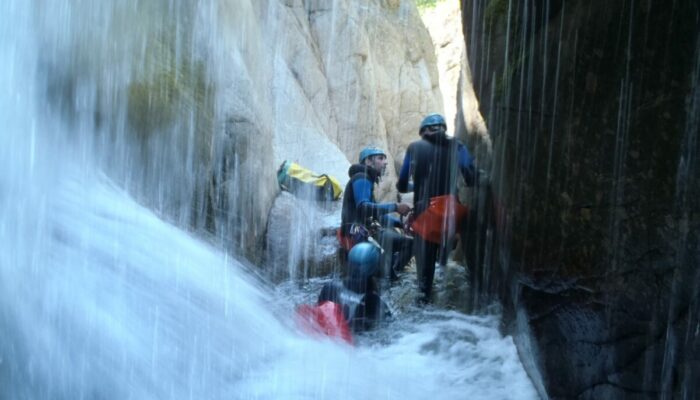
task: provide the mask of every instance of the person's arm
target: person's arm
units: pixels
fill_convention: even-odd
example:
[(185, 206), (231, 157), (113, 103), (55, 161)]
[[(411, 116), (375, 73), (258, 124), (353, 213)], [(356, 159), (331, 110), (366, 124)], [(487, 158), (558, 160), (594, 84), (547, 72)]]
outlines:
[(410, 176), (411, 162), (412, 164), (411, 156), (411, 152), (407, 151), (400, 171), (398, 180), (396, 185), (397, 189), (400, 193), (405, 193), (413, 191), (413, 185), (409, 182)]
[(476, 169), (473, 163), (473, 157), (469, 153), (466, 147), (460, 143), (458, 146), (458, 166), (461, 173), (467, 186), (474, 186), (476, 182), (477, 174)]
[(354, 180), (353, 184), (354, 198), (358, 212), (364, 217), (368, 217), (371, 216), (378, 219), (383, 215), (397, 210), (397, 206), (396, 203), (376, 203), (372, 201), (372, 188), (373, 184), (369, 179), (363, 178)]

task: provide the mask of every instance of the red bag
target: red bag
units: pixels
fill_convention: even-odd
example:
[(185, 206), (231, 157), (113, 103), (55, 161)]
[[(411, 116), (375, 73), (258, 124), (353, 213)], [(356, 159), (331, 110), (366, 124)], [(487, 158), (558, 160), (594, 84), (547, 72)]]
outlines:
[(313, 335), (322, 334), (334, 338), (340, 339), (352, 345), (353, 341), (349, 326), (343, 315), (341, 306), (333, 302), (325, 301), (317, 305), (312, 305), (304, 304), (299, 306), (296, 311), (297, 322), (302, 328), (306, 332)]
[(353, 237), (343, 235), (341, 228), (337, 229), (336, 236), (339, 243), (340, 247), (348, 251), (356, 244), (352, 238)]
[(468, 214), (468, 207), (461, 204), (455, 195), (444, 195), (431, 198), (428, 208), (414, 219), (411, 225), (413, 231), (426, 241), (437, 244), (441, 244), (444, 239), (451, 239), (461, 228)]

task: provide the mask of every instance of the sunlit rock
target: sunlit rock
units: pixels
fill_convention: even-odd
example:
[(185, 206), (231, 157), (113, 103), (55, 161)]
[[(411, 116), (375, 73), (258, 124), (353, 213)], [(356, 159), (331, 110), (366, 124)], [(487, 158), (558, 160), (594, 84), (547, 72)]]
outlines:
[[(348, 157), (352, 161), (364, 146), (371, 144), (386, 148), (389, 152), (390, 166), (400, 163), (407, 145), (417, 137), (417, 129), (422, 118), (428, 112), (443, 111), (433, 50), (429, 35), (421, 22), (415, 6), (409, 2), (389, 3), (374, 0), (365, 3), (313, 1), (306, 4), (308, 19), (315, 46), (318, 50), (330, 90), (331, 107), (338, 129), (334, 136), (330, 135)], [(379, 197), (393, 191), (390, 184), (380, 188)], [(389, 168), (389, 181), (396, 175), (395, 168)]]
[(462, 29), (461, 11), (459, 2), (449, 1), (437, 2), (435, 6), (424, 9), (420, 15), (431, 36), (436, 55), (440, 86), (444, 107), (444, 115), (448, 125), (448, 132), (454, 132), (457, 102), (456, 97), (458, 92), (461, 67), (465, 44)]

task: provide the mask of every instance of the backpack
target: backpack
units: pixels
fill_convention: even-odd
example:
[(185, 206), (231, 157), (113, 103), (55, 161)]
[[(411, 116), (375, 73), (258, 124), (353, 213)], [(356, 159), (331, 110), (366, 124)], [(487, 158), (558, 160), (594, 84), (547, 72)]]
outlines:
[(342, 193), (342, 188), (338, 180), (331, 176), (324, 174), (318, 174), (296, 163), (289, 161), (284, 161), (277, 171), (277, 177), (278, 183), (281, 189), (294, 194), (298, 197), (318, 201), (335, 201), (339, 199)]
[(460, 203), (456, 196), (452, 195), (444, 195), (431, 198), (428, 208), (416, 217), (409, 225), (413, 233), (417, 234), (426, 241), (437, 244), (443, 243), (444, 239), (450, 239), (461, 230), (465, 222), (469, 212), (468, 208)]

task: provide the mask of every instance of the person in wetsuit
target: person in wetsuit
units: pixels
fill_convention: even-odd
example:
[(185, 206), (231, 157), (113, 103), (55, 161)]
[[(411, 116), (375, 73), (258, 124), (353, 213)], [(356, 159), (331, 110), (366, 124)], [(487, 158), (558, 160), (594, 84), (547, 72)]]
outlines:
[[(407, 149), (400, 172), (396, 187), (400, 193), (414, 192), (414, 216), (418, 216), (426, 210), (429, 205), (431, 198), (444, 195), (457, 195), (457, 179), (460, 174), (468, 186), (473, 186), (476, 178), (476, 170), (473, 163), (473, 159), (464, 145), (455, 139), (447, 136), (445, 117), (439, 114), (429, 114), (422, 121), (419, 129), (420, 139), (411, 143)], [(447, 242), (449, 238), (443, 237), (440, 244), (430, 242), (416, 234), (414, 241), (413, 251), (416, 261), (418, 283), (422, 296), (419, 301), (423, 303), (430, 301), (436, 260), (441, 247), (443, 254), (447, 254)]]
[(350, 179), (345, 188), (341, 216), (341, 225), (338, 235), (342, 250), (349, 251), (353, 245), (365, 241), (372, 230), (372, 223), (376, 221), (380, 226), (375, 238), (380, 244), (384, 252), (381, 263), (380, 274), (384, 277), (396, 278), (396, 271), (402, 270), (412, 257), (412, 239), (390, 228), (400, 225), (400, 220), (390, 215), (395, 212), (405, 216), (410, 210), (410, 205), (405, 203), (377, 203), (374, 194), (374, 188), (385, 172), (387, 161), (386, 152), (376, 147), (367, 147), (359, 153), (359, 163), (351, 165), (348, 172)]
[(331, 301), (341, 306), (344, 317), (353, 332), (357, 332), (371, 329), (377, 321), (390, 315), (388, 308), (379, 295), (374, 278), (378, 271), (380, 262), (380, 249), (374, 244), (367, 242), (362, 242), (354, 246), (348, 254), (348, 277), (344, 280), (336, 279), (324, 285), (319, 295), (317, 303), (321, 304), (326, 301)]

